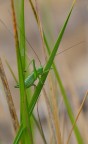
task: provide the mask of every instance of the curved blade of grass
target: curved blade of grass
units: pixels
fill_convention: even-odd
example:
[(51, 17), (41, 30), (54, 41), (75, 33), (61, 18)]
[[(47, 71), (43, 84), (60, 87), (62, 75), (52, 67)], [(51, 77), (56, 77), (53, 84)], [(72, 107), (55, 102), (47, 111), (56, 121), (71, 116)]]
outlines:
[[(53, 64), (53, 66), (56, 77), (58, 81), (59, 87), (60, 85), (61, 92), (64, 99), (64, 100), (68, 113), (70, 119), (72, 124), (73, 124), (75, 119), (72, 111), (71, 106), (68, 100), (64, 87), (61, 80), (58, 72), (55, 64)], [(78, 143), (79, 143), (83, 144), (83, 140), (77, 127), (76, 125), (74, 130)], [(35, 9), (31, 0), (29, 0), (33, 11), (34, 13), (34, 15), (36, 19), (36, 20), (38, 24), (37, 14)], [(49, 55), (51, 53), (50, 50), (50, 49), (47, 42), (45, 35), (44, 33), (44, 39)]]
[[(68, 114), (72, 124), (73, 124), (75, 119), (73, 113), (71, 106), (67, 97), (67, 95), (65, 91), (64, 87), (60, 78), (60, 76), (56, 67), (55, 63), (53, 63), (53, 66), (56, 77), (61, 91), (63, 97), (67, 110)], [(77, 126), (76, 124), (74, 130), (78, 143), (81, 144), (83, 144), (83, 141)], [(50, 54), (50, 48), (49, 47), (44, 33), (44, 37), (47, 49), (49, 54)], [(48, 48), (49, 48), (49, 49), (48, 50)]]
[[(53, 64), (54, 71), (58, 81), (58, 83), (60, 87), (62, 95), (64, 99), (64, 100), (68, 113), (70, 119), (72, 124), (73, 124), (75, 119), (72, 111), (71, 106), (68, 100), (64, 87), (61, 80), (58, 72), (55, 64)], [(83, 140), (77, 127), (76, 125), (74, 130), (78, 143), (83, 143)], [(50, 50), (50, 49), (47, 42), (45, 35), (44, 33), (44, 38), (47, 49), (49, 54), (51, 53)], [(34, 8), (32, 2), (31, 4), (31, 0), (30, 1), (35, 17), (37, 22), (37, 17), (36, 14), (37, 16), (36, 11)]]
[[(61, 91), (64, 101), (65, 104), (67, 109), (68, 114), (72, 124), (73, 124), (75, 120), (71, 106), (67, 97), (67, 95), (65, 91), (64, 87), (60, 78), (60, 76), (56, 67), (55, 63), (53, 63), (53, 66), (56, 77)], [(76, 138), (79, 144), (83, 144), (84, 143), (79, 131), (79, 130), (76, 124), (75, 123), (75, 127), (74, 130)], [(46, 38), (45, 34), (44, 33), (44, 38), (47, 50), (49, 55), (50, 55), (51, 51), (50, 53), (50, 49), (47, 41)]]
[[(73, 8), (75, 1), (74, 1), (72, 5), (71, 9), (66, 19), (66, 21), (65, 21), (63, 26), (60, 32), (54, 47), (52, 51), (48, 61), (44, 69), (44, 73), (45, 73), (42, 77), (40, 82), (39, 80), (39, 82), (34, 93), (33, 97), (29, 106), (29, 114), (30, 116), (32, 112), (36, 103), (38, 98), (43, 86), (48, 74), (50, 69), (52, 65), (56, 54), (61, 41), (65, 30), (69, 19), (72, 11), (73, 9)], [(42, 84), (41, 82), (42, 80)]]
[[(53, 66), (56, 77), (61, 91), (64, 101), (65, 104), (67, 109), (68, 114), (72, 124), (73, 124), (75, 120), (71, 106), (67, 97), (67, 95), (65, 91), (64, 87), (60, 78), (60, 76), (56, 67), (55, 63), (53, 63)], [(74, 130), (76, 137), (76, 138), (79, 144), (83, 144), (83, 140), (81, 136), (78, 128), (76, 124)], [(45, 42), (48, 52), (49, 55), (50, 53), (50, 49), (47, 41), (46, 38), (45, 33), (44, 36)]]
[[(71, 8), (69, 13), (67, 17), (61, 30), (59, 34), (58, 38), (54, 47), (52, 51), (48, 61), (44, 69), (44, 73), (46, 73), (42, 76), (41, 81), (40, 80), (37, 86), (33, 95), (33, 97), (30, 103), (29, 108), (29, 115), (30, 117), (32, 113), (34, 108), (39, 96), (42, 89), (45, 81), (49, 72), (50, 69), (53, 63), (53, 61), (57, 52), (59, 46), (63, 36), (65, 30), (69, 19), (74, 6), (75, 1), (74, 1)], [(17, 134), (16, 139), (19, 137), (19, 134)], [(16, 144), (18, 143), (13, 143)]]

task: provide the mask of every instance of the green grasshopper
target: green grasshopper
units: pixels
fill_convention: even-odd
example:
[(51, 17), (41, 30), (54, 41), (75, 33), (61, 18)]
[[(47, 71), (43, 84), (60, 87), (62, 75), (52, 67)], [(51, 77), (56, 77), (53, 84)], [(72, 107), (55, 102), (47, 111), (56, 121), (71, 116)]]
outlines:
[[(24, 85), (25, 83), (25, 88), (28, 88), (32, 86), (35, 86), (34, 82), (38, 79), (41, 81), (41, 75), (42, 76), (46, 73), (44, 72), (43, 71), (43, 66), (40, 66), (37, 70), (35, 64), (35, 60), (34, 59), (30, 62), (33, 62), (33, 71), (25, 80)], [(15, 87), (15, 88), (19, 88), (19, 84), (18, 83)], [(43, 82), (41, 82), (41, 83), (42, 83)]]
[[(25, 88), (28, 88), (32, 86), (35, 86), (34, 82), (38, 79), (41, 81), (41, 78), (47, 71), (46, 72), (43, 72), (43, 69), (44, 69), (42, 65), (39, 68), (36, 69), (36, 66), (35, 66), (35, 60), (34, 59), (29, 63), (29, 66), (33, 62), (33, 72), (25, 80), (24, 84), (25, 84)], [(80, 42), (68, 48), (67, 48), (60, 52), (56, 55), (60, 54), (70, 49), (72, 49), (75, 46), (80, 44), (83, 43), (84, 41)], [(16, 85), (15, 88), (19, 88), (19, 84)], [(52, 68), (51, 68), (52, 69)], [(41, 82), (42, 83), (42, 82)]]

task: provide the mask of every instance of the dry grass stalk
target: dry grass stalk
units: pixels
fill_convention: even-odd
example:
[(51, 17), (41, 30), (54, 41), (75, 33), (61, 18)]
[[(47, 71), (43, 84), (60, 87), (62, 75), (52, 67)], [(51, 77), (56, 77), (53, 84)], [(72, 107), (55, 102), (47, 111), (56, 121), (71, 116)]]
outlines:
[[(76, 91), (76, 90), (72, 77), (70, 70), (67, 64), (65, 59), (62, 60), (58, 62), (62, 63), (63, 66), (64, 64), (64, 69), (61, 70), (62, 76), (65, 78), (63, 78), (66, 83), (65, 84), (67, 88), (70, 92), (70, 93), (74, 107), (75, 110), (74, 111), (75, 113), (79, 112), (76, 110), (78, 110), (80, 106), (80, 102), (79, 97)], [(84, 130), (82, 134), (84, 138), (84, 140), (85, 138), (88, 143), (88, 136), (87, 138), (88, 128), (85, 126), (87, 125), (87, 121), (85, 119), (84, 114), (82, 111), (80, 117), (79, 122), (81, 129), (85, 129)], [(64, 70), (65, 68), (65, 72)]]
[(13, 26), (14, 28), (14, 35), (16, 48), (16, 52), (17, 52), (17, 48), (19, 48), (19, 44), (18, 35), (17, 28), (16, 19), (14, 7), (14, 2), (15, 1), (11, 0), (11, 4), (12, 12)]
[(49, 80), (50, 88), (51, 96), (51, 100), (53, 111), (52, 109), (54, 121), (55, 129), (57, 137), (57, 143), (60, 144), (62, 143), (61, 137), (60, 126), (59, 117), (58, 112), (58, 108), (57, 104), (56, 99), (54, 88), (54, 86), (52, 82), (51, 74), (49, 72)]
[(19, 125), (19, 124), (16, 112), (12, 98), (12, 97), (9, 87), (8, 83), (4, 70), (1, 59), (0, 57), (0, 75), (4, 88), (5, 92), (8, 105), (10, 113), (12, 120), (13, 125), (15, 133), (18, 131)]
[(39, 30), (42, 42), (43, 50), (45, 58), (45, 61), (47, 61), (47, 58), (45, 46), (43, 35), (43, 30), (40, 18), (39, 10), (37, 0), (35, 0), (36, 6), (36, 10), (38, 22)]
[(88, 93), (87, 91), (84, 97), (81, 105), (80, 106), (79, 111), (78, 109), (78, 114), (77, 115), (74, 123), (69, 134), (68, 139), (66, 144), (68, 144), (71, 136), (76, 123), (82, 110), (84, 103), (88, 95)]
[[(47, 59), (47, 57), (45, 49), (44, 40), (43, 35), (43, 31), (40, 18), (38, 7), (37, 0), (35, 0), (36, 6), (36, 11), (31, 0), (29, 0), (33, 11), (39, 27), (39, 30), (42, 41), (43, 50), (45, 58), (45, 62)], [(50, 124), (52, 131), (55, 143), (57, 143), (57, 140), (55, 132), (54, 122), (52, 112), (50, 106), (50, 105), (46, 92), (44, 88), (43, 87), (43, 91), (45, 100), (47, 107), (49, 118)]]
[(49, 117), (49, 121), (51, 128), (54, 140), (54, 143), (57, 144), (57, 137), (55, 132), (55, 128), (54, 121), (51, 108), (49, 100), (46, 93), (45, 89), (43, 87), (43, 91), (46, 104), (48, 112)]
[(42, 41), (43, 51), (45, 59), (46, 62), (47, 60), (47, 58), (45, 46), (43, 35), (43, 30), (40, 18), (39, 10), (37, 0), (35, 0), (36, 8), (36, 10), (31, 0), (29, 0), (30, 3), (35, 17), (38, 25), (41, 38)]

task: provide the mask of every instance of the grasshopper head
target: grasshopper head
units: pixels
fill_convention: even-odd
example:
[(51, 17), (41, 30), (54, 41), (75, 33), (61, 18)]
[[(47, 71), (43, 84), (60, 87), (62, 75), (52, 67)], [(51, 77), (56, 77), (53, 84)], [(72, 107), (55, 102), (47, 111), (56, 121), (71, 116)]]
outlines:
[(38, 74), (41, 75), (43, 74), (43, 67), (41, 65), (37, 70)]

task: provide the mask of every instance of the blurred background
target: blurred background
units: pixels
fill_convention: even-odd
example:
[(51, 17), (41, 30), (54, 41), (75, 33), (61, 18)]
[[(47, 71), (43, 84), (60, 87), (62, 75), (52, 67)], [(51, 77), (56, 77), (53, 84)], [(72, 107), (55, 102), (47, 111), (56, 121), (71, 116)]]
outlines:
[[(59, 49), (58, 53), (64, 50), (71, 47), (72, 48), (56, 56), (55, 61), (58, 67), (59, 72), (63, 82), (64, 86), (67, 91), (70, 100), (71, 98), (75, 105), (75, 100), (80, 104), (82, 100), (84, 95), (88, 88), (88, 1), (86, 0), (78, 0), (75, 6), (70, 19), (63, 38)], [(14, 42), (13, 27), (10, 2), (9, 0), (0, 0), (0, 12), (1, 10), (0, 17), (0, 56), (2, 59), (5, 70), (5, 71), (9, 84), (18, 116), (19, 116), (19, 104), (18, 89), (17, 92), (14, 88), (15, 83), (5, 63), (5, 58), (7, 59), (15, 74), (17, 75), (17, 71), (16, 58)], [(71, 6), (72, 2), (72, 0), (47, 0), (49, 1), (44, 0), (45, 1), (41, 0), (38, 1), (39, 7), (39, 11), (42, 23), (44, 29), (51, 47), (52, 49), (54, 44), (56, 40), (61, 27), (62, 26)], [(29, 1), (25, 1), (25, 24), (27, 40), (30, 42), (35, 51), (38, 55), (43, 66), (45, 64), (43, 51), (41, 49), (42, 45), (40, 36), (37, 24), (34, 17)], [(2, 84), (0, 84), (0, 141), (4, 144), (11, 144), (14, 136), (12, 124), (7, 104), (2, 88)], [(41, 119), (43, 123), (45, 131), (47, 132), (46, 127), (46, 115), (43, 115), (43, 110), (45, 114), (46, 113), (45, 102), (42, 107), (41, 100), (40, 101), (40, 105), (41, 109), (40, 111)], [(30, 59), (34, 58), (35, 60), (36, 58), (36, 65), (39, 66), (38, 60), (37, 59), (31, 48), (30, 48), (28, 44), (27, 43), (27, 47), (29, 52)], [(88, 107), (88, 101), (87, 99), (83, 108), (83, 112), (85, 113), (85, 119), (87, 123), (88, 117), (87, 119)], [(86, 123), (82, 126), (80, 122), (79, 123), (81, 131), (82, 129)], [(59, 105), (60, 113), (63, 111), (61, 105)], [(72, 94), (72, 99), (70, 96), (71, 92)], [(37, 133), (35, 137), (38, 137)], [(65, 108), (63, 108), (64, 110), (65, 112)], [(87, 130), (84, 131), (87, 132)], [(75, 107), (76, 109), (76, 104)], [(40, 142), (41, 144), (41, 139)], [(79, 120), (80, 121), (80, 117)], [(37, 144), (37, 140), (36, 143)]]

